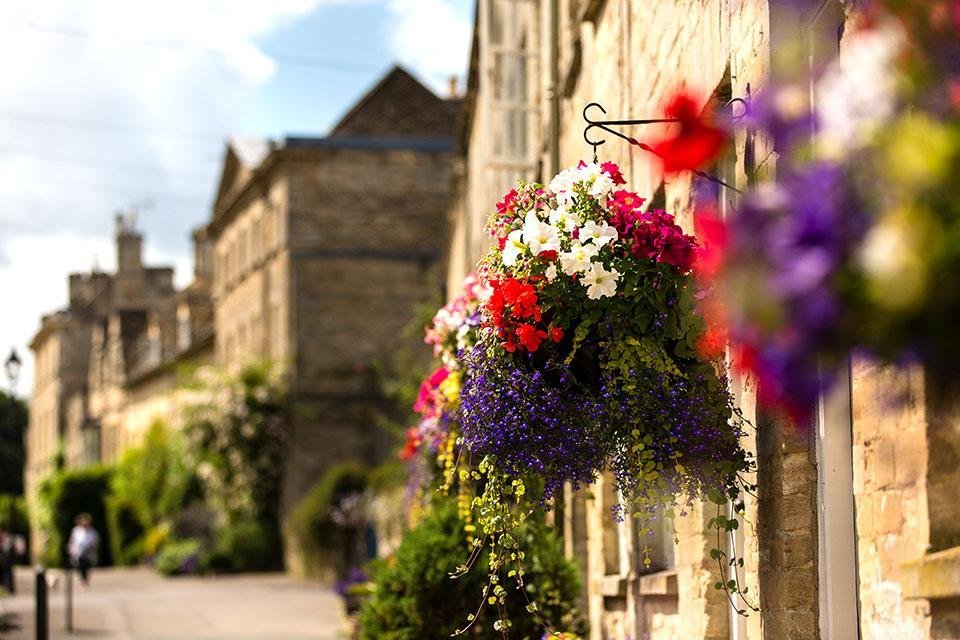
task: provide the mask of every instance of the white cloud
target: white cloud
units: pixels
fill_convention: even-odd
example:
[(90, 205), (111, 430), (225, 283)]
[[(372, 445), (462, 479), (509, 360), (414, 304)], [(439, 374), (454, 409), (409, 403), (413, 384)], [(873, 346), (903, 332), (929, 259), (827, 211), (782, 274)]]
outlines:
[(393, 18), (390, 28), (389, 40), (392, 51), (399, 62), (412, 68), (421, 74), (440, 95), (445, 95), (449, 78), (454, 75), (463, 80), (471, 42), (471, 27), (470, 7), (472, 3), (465, 0), (389, 0), (388, 6)]

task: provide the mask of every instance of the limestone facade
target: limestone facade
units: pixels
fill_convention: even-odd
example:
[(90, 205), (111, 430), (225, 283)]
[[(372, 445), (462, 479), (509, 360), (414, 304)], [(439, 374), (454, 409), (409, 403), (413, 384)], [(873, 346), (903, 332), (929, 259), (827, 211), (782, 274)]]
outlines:
[[(718, 574), (707, 553), (715, 543), (704, 528), (716, 506), (698, 507), (677, 522), (678, 545), (664, 544), (660, 561), (648, 572), (639, 561), (636, 536), (629, 522), (618, 524), (608, 517), (610, 490), (604, 478), (587, 493), (568, 494), (555, 515), (570, 557), (579, 562), (587, 588), (582, 602), (591, 623), (590, 639), (745, 639), (960, 638), (960, 556), (956, 492), (960, 445), (956, 401), (920, 371), (888, 369), (856, 360), (845, 383), (824, 400), (816, 422), (807, 432), (783, 431), (755, 409), (754, 381), (734, 378), (731, 389), (757, 430), (746, 445), (758, 454), (758, 495), (747, 497), (745, 526), (734, 542), (746, 559), (742, 577), (761, 610), (744, 618), (733, 613), (723, 594), (712, 589)], [(745, 97), (809, 64), (819, 65), (843, 55), (843, 34), (858, 17), (851, 4), (830, 0), (671, 0), (663, 3), (622, 0), (478, 0), (464, 118), (460, 132), (451, 220), (448, 285), (452, 293), (488, 246), (482, 227), (493, 206), (516, 178), (547, 180), (559, 169), (590, 158), (593, 150), (583, 141), (582, 109), (590, 102), (601, 102), (609, 119), (655, 117), (680, 86), (720, 104), (732, 97)], [(652, 157), (609, 135), (598, 151), (600, 159), (617, 161), (637, 192), (657, 201), (690, 228), (690, 180), (682, 176), (664, 181)], [(775, 178), (777, 154), (768, 140), (741, 135), (729, 154), (713, 170), (742, 189), (750, 189), (756, 177)], [(640, 139), (657, 132), (636, 127), (624, 132)], [(499, 143), (505, 131), (514, 132), (513, 144)]]
[[(293, 405), (291, 444), (284, 487), (284, 507), (291, 508), (332, 463), (352, 459), (373, 464), (391, 453), (392, 441), (377, 425), (377, 412), (385, 407), (375, 380), (375, 367), (400, 344), (404, 329), (413, 319), (416, 307), (443, 295), (441, 256), (445, 240), (456, 102), (438, 98), (405, 71), (395, 67), (323, 138), (287, 138), (281, 141), (232, 143), (227, 153), (221, 185), (208, 230), (216, 267), (213, 290), (217, 361), (228, 365), (263, 356), (285, 364)], [(296, 570), (295, 554), (287, 558)]]

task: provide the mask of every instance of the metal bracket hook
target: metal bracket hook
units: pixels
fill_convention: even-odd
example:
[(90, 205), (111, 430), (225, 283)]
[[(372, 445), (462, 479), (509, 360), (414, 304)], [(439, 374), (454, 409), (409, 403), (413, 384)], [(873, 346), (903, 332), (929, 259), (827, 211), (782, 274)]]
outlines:
[[(593, 161), (597, 163), (597, 153), (598, 147), (607, 141), (603, 138), (591, 138), (591, 129), (598, 128), (604, 132), (618, 137), (633, 145), (657, 155), (653, 148), (642, 142), (615, 129), (620, 126), (634, 126), (663, 123), (675, 123), (681, 121), (676, 118), (658, 118), (615, 120), (608, 120), (592, 119), (588, 113), (591, 108), (599, 108), (602, 114), (606, 115), (607, 111), (602, 105), (596, 102), (591, 102), (584, 107), (582, 115), (586, 124), (583, 134), (584, 141), (593, 148)], [(737, 97), (731, 99), (724, 104), (722, 111), (731, 110), (730, 115), (721, 115), (714, 118), (737, 122), (745, 117), (749, 104), (747, 99)], [(693, 171), (694, 174), (739, 193), (740, 190), (728, 184), (715, 176), (699, 171)], [(738, 114), (732, 114), (732, 107), (736, 104), (743, 105), (744, 111)]]

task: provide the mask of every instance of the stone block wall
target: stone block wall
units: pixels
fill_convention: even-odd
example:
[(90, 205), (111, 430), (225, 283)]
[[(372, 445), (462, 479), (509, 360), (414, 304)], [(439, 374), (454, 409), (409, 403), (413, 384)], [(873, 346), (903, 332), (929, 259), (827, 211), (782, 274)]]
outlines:
[(412, 350), (425, 364), (430, 355), (419, 331), (408, 331), (418, 307), (438, 300), (443, 286), (438, 265), (447, 231), (446, 216), (450, 185), (449, 154), (406, 151), (374, 152), (357, 149), (325, 149), (293, 152), (286, 167), (290, 188), (290, 332), (293, 337), (291, 382), (295, 405), (293, 442), (285, 488), (285, 506), (290, 509), (332, 463), (352, 459), (374, 464), (390, 454), (390, 437), (377, 426), (378, 414), (389, 410), (375, 385), (374, 370), (392, 352)]
[(930, 607), (925, 599), (906, 600), (904, 596), (904, 564), (922, 558), (930, 542), (926, 472), (928, 456), (926, 435), (927, 421), (924, 374), (919, 368), (896, 369), (859, 359), (854, 365), (852, 398), (854, 429), (853, 459), (860, 589), (861, 636), (863, 640), (922, 640), (930, 637)]

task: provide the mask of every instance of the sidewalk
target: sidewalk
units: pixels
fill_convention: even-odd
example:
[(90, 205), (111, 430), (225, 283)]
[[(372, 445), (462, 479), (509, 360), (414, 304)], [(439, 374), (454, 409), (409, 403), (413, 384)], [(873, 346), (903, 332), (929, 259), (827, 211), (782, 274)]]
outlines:
[[(282, 574), (255, 574), (210, 578), (163, 578), (148, 568), (105, 569), (94, 572), (92, 589), (82, 592), (74, 581), (74, 635), (65, 633), (63, 579), (49, 592), (51, 639), (88, 638), (120, 640), (342, 640), (346, 638), (342, 601), (330, 589), (295, 580)], [(18, 594), (0, 599), (0, 639), (5, 640), (34, 640), (34, 574), (29, 568), (18, 572)]]

